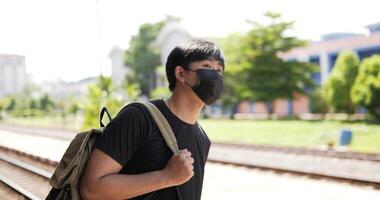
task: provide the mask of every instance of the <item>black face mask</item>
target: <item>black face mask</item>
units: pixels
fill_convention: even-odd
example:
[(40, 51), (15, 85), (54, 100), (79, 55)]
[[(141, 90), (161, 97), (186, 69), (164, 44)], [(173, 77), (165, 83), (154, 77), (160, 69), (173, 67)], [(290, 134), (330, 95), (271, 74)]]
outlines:
[(209, 105), (213, 103), (220, 98), (221, 93), (222, 95), (224, 85), (223, 84), (223, 76), (219, 74), (216, 70), (202, 69), (193, 70), (184, 68), (185, 70), (192, 71), (197, 73), (198, 80), (196, 85), (192, 86), (185, 82), (197, 95), (205, 104)]

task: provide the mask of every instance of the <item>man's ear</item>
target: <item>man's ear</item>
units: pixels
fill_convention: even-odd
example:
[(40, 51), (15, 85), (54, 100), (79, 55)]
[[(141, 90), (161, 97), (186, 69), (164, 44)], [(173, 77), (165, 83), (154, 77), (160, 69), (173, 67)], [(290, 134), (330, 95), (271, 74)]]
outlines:
[(184, 74), (184, 69), (180, 66), (176, 66), (175, 70), (175, 74), (176, 78), (180, 80), (181, 82), (184, 78), (184, 76), (183, 72)]

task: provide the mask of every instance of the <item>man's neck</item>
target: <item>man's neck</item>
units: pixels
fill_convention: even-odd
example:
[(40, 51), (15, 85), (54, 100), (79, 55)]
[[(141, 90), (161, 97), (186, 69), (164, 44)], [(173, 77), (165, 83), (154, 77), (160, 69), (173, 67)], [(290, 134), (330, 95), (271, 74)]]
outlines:
[(204, 104), (191, 98), (189, 98), (189, 96), (177, 91), (173, 91), (173, 92), (170, 98), (165, 100), (166, 104), (169, 108), (178, 118), (187, 123), (191, 124), (195, 124), (198, 118)]

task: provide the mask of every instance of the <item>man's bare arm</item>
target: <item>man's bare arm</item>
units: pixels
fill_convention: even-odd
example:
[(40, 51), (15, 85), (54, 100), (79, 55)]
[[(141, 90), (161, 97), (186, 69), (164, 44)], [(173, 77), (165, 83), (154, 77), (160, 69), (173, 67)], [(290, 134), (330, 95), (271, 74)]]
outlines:
[(117, 174), (123, 168), (120, 164), (99, 149), (95, 148), (89, 159), (81, 182), (80, 189), (81, 196), (85, 199), (127, 199), (161, 189), (181, 184), (189, 180), (194, 174), (192, 165), (194, 161), (191, 157), (191, 153), (186, 150), (182, 150), (178, 155), (173, 155), (164, 169), (135, 175), (123, 174)]

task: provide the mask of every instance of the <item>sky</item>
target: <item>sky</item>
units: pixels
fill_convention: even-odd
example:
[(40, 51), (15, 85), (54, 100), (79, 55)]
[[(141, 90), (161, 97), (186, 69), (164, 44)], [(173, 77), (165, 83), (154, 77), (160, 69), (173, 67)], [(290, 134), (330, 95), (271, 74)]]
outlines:
[(316, 1), (286, 0), (195, 0), (188, 1), (178, 0), (135, 0), (32, 0), (0, 0), (0, 54), (17, 54), (26, 56), (26, 67), (27, 73), (31, 74), (34, 81), (39, 82), (58, 79), (66, 81), (76, 81), (91, 76), (95, 76), (101, 73), (110, 74), (110, 62), (107, 56), (112, 47), (118, 46), (124, 49), (128, 48), (130, 37), (137, 32), (140, 25), (147, 22), (152, 23), (164, 19), (167, 14), (182, 18), (181, 25), (192, 35), (198, 37), (224, 37), (231, 33), (248, 31), (250, 27), (246, 20), (264, 22), (262, 14), (268, 11), (280, 12), (285, 20), (295, 20), (293, 34), (303, 39), (318, 40), (322, 34), (334, 32), (350, 32), (368, 34), (365, 25), (380, 22), (380, 1), (376, 0), (345, 1), (341, 0), (320, 0)]

